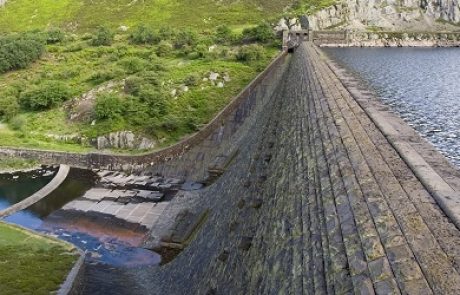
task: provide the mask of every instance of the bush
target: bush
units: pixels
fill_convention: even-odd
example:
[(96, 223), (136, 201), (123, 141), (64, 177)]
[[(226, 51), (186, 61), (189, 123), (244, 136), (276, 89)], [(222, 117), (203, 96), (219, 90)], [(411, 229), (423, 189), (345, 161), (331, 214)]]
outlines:
[(180, 31), (177, 35), (174, 43), (174, 47), (179, 49), (187, 45), (192, 47), (196, 45), (198, 41), (198, 34), (195, 32), (191, 30), (183, 30), (185, 31)]
[(114, 79), (122, 74), (122, 70), (120, 69), (112, 69), (108, 70), (104, 70), (95, 72), (85, 81), (89, 82), (94, 85), (98, 85), (110, 80)]
[(171, 40), (176, 36), (176, 32), (173, 27), (164, 26), (160, 28), (158, 32), (158, 36), (160, 39), (161, 40)]
[(232, 41), (232, 33), (231, 29), (227, 26), (226, 25), (222, 25), (217, 27), (215, 35), (215, 40), (217, 43), (224, 44), (228, 43)]
[(129, 38), (132, 44), (154, 44), (158, 43), (161, 40), (159, 36), (155, 35), (155, 34), (152, 29), (146, 27), (142, 25), (139, 26), (134, 29)]
[(27, 123), (25, 118), (21, 116), (16, 116), (12, 118), (9, 123), (10, 127), (14, 130), (19, 131), (23, 130), (24, 127), (26, 123)]
[(139, 94), (140, 100), (148, 105), (148, 112), (151, 116), (155, 117), (167, 114), (168, 102), (167, 95), (164, 93), (156, 90), (152, 87), (143, 87)]
[(124, 92), (127, 94), (136, 96), (138, 95), (140, 91), (142, 86), (145, 82), (142, 78), (136, 77), (130, 77), (126, 79), (124, 85)]
[(20, 105), (26, 109), (33, 110), (45, 110), (58, 105), (62, 102), (70, 98), (72, 94), (69, 87), (65, 84), (61, 82), (57, 81), (48, 81), (38, 86), (35, 86), (25, 92), (21, 93), (19, 103), (20, 101)]
[(95, 110), (96, 118), (100, 120), (111, 119), (115, 119), (120, 117), (123, 113), (124, 107), (123, 102), (121, 98), (118, 94), (108, 93), (100, 94), (96, 97)]
[(191, 74), (184, 79), (183, 83), (187, 86), (195, 86), (199, 85), (200, 80), (201, 80), (199, 75), (197, 74)]
[(0, 96), (0, 117), (1, 117), (7, 120), (11, 119), (19, 113), (20, 107), (17, 98), (13, 96)]
[(122, 59), (119, 63), (119, 65), (129, 74), (133, 74), (138, 72), (144, 69), (146, 65), (146, 61), (140, 58), (136, 57), (129, 57)]
[(100, 26), (92, 38), (90, 42), (91, 46), (109, 46), (112, 44), (114, 36), (113, 32), (108, 29), (108, 28)]
[(264, 58), (265, 52), (264, 54), (264, 49), (262, 46), (255, 44), (251, 44), (253, 45), (242, 46), (239, 50), (236, 55), (237, 60), (242, 61), (252, 61)]
[(0, 37), (0, 74), (10, 70), (20, 69), (25, 68), (33, 62), (41, 57), (41, 56), (45, 50), (44, 40), (37, 34), (24, 34), (20, 35), (12, 35), (4, 37)]
[(252, 28), (248, 28), (243, 30), (243, 40), (253, 42), (259, 42), (266, 43), (270, 42), (274, 40), (275, 36), (274, 32), (270, 25), (266, 23), (264, 23)]
[(64, 41), (65, 37), (65, 34), (61, 31), (58, 29), (53, 29), (55, 30), (51, 30), (46, 33), (46, 40), (47, 44), (53, 44), (58, 43)]
[(139, 75), (145, 82), (151, 85), (159, 86), (161, 85), (161, 81), (160, 77), (157, 72), (151, 71), (143, 71), (145, 72), (141, 72)]
[(162, 57), (166, 56), (172, 52), (173, 47), (170, 42), (165, 41), (161, 41), (158, 46), (156, 50), (156, 54), (160, 57)]

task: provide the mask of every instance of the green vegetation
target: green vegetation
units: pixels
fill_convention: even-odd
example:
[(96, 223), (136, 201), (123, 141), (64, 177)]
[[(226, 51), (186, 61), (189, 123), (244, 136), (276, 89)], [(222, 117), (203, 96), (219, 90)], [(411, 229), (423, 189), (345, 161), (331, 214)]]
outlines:
[(28, 160), (17, 158), (13, 158), (0, 156), (0, 171), (4, 172), (5, 171), (9, 171), (22, 170), (36, 167), (38, 164), (38, 162), (34, 160)]
[(5, 37), (0, 37), (0, 74), (10, 70), (25, 68), (40, 57), (43, 53), (45, 48), (44, 44), (44, 40), (42, 40), (38, 34), (17, 34), (13, 35), (9, 35)]
[(134, 27), (140, 24), (157, 28), (166, 25), (177, 28), (214, 28), (223, 24), (230, 26), (251, 26), (264, 20), (277, 18), (282, 15), (284, 10), (292, 4), (295, 0), (268, 0), (264, 1), (256, 0), (235, 1), (193, 0), (144, 0), (140, 1), (124, 0), (113, 1), (107, 0), (82, 0), (78, 1), (72, 0), (42, 0), (38, 1), (22, 0), (8, 0), (6, 6), (0, 9), (0, 30), (5, 32), (20, 31), (58, 27), (68, 31), (85, 32), (104, 24), (113, 29), (123, 26)]
[[(262, 24), (242, 34), (235, 33), (225, 26), (220, 26), (214, 30), (201, 31), (163, 27), (155, 28), (144, 26), (135, 27), (125, 32), (114, 33), (106, 27), (100, 27), (91, 34), (76, 35), (53, 30), (46, 33), (34, 32), (41, 37), (46, 51), (38, 61), (23, 69), (8, 72), (0, 76), (0, 145), (5, 146), (51, 149), (82, 152), (93, 150), (96, 138), (112, 132), (130, 130), (141, 136), (155, 140), (159, 148), (173, 143), (203, 126), (267, 65), (279, 49), (269, 26)], [(209, 81), (210, 73), (218, 73), (217, 81)]]
[(29, 294), (49, 294), (59, 289), (77, 258), (77, 253), (70, 245), (37, 235), (17, 227), (0, 223), (0, 263), (3, 267), (0, 267), (0, 292), (2, 295)]

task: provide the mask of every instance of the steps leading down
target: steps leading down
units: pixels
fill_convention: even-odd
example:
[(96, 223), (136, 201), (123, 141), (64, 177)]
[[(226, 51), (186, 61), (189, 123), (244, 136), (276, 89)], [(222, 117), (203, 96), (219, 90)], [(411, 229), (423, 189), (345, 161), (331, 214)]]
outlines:
[(134, 294), (460, 294), (460, 232), (444, 213), (416, 176), (319, 55), (311, 44), (302, 44), (294, 54), (284, 78), (265, 108), (255, 115), (250, 132), (241, 141), (238, 154), (224, 173), (202, 196), (206, 206), (210, 208), (209, 218), (191, 244), (172, 262), (166, 266), (126, 271), (125, 279), (135, 282)]

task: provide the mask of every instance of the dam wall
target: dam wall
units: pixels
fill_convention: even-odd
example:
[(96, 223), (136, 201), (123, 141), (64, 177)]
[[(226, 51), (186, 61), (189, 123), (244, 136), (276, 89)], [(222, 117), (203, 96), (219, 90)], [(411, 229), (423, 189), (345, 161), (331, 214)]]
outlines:
[[(303, 43), (294, 53), (280, 82), (249, 126), (250, 132), (246, 132), (238, 142), (238, 152), (222, 174), (199, 196), (199, 205), (209, 210), (208, 217), (191, 242), (174, 260), (164, 266), (124, 270), (110, 282), (129, 288), (130, 294), (460, 294), (460, 231), (446, 214), (416, 173), (410, 159), (405, 159), (394, 145), (415, 140), (402, 135), (397, 140), (387, 133), (389, 129), (369, 116), (370, 109), (363, 108), (361, 98), (344, 83), (345, 74), (341, 78), (312, 43)], [(434, 158), (434, 154), (417, 150), (411, 153), (425, 159), (452, 190), (458, 193), (459, 178), (447, 180), (455, 174), (438, 172), (450, 168)], [(428, 145), (420, 142), (414, 145)]]

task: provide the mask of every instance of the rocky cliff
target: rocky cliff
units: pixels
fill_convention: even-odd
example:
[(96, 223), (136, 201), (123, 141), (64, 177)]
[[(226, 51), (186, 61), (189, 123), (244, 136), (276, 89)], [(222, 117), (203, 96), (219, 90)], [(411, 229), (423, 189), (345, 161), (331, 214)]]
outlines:
[(460, 4), (458, 0), (349, 0), (339, 0), (336, 4), (320, 11), (310, 16), (310, 25), (315, 29), (325, 29), (340, 28), (361, 29), (371, 28), (375, 29), (406, 30), (460, 30)]

